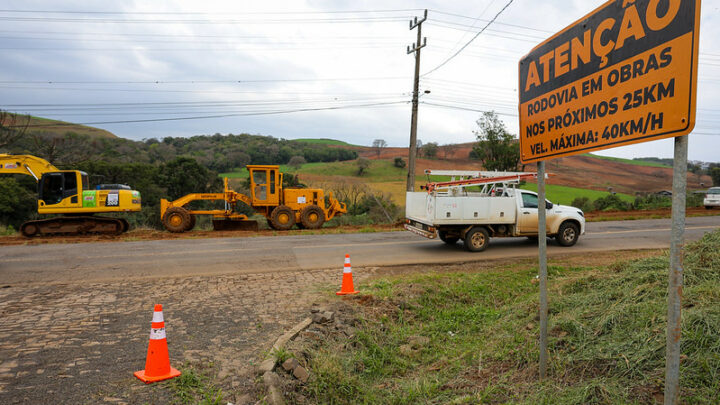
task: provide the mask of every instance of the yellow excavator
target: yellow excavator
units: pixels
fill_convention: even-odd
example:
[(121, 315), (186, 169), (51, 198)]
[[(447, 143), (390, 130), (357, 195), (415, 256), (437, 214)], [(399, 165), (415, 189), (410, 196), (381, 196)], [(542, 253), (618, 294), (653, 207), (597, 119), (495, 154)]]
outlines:
[(87, 173), (76, 170), (60, 170), (44, 159), (28, 155), (16, 155), (0, 154), (0, 174), (22, 174), (32, 176), (38, 183), (38, 214), (61, 214), (57, 217), (27, 221), (21, 225), (20, 232), (27, 237), (63, 234), (67, 235), (91, 233), (99, 234), (119, 234), (128, 230), (129, 224), (125, 219), (109, 217), (95, 216), (96, 213), (124, 212), (137, 212), (141, 210), (141, 198), (140, 193), (126, 185), (115, 184), (109, 185), (100, 185), (95, 189), (90, 189)]

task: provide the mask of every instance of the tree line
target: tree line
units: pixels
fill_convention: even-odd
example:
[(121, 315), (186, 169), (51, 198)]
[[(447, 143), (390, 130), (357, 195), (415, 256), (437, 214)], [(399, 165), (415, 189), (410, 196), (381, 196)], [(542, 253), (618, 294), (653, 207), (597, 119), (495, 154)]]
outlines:
[[(292, 160), (306, 162), (327, 162), (357, 159), (357, 152), (346, 148), (248, 134), (204, 135), (189, 137), (169, 137), (137, 141), (121, 138), (95, 138), (71, 132), (59, 135), (18, 125), (21, 120), (17, 116), (0, 111), (0, 153), (27, 154), (46, 159), (59, 168), (87, 171), (92, 186), (99, 184), (127, 184), (142, 194), (142, 213), (126, 216), (132, 225), (160, 227), (159, 202), (161, 198), (175, 199), (192, 192), (222, 192), (222, 182), (218, 174), (251, 164), (287, 164)], [(16, 227), (24, 221), (36, 217), (37, 199), (35, 180), (29, 176), (0, 176), (0, 225)]]

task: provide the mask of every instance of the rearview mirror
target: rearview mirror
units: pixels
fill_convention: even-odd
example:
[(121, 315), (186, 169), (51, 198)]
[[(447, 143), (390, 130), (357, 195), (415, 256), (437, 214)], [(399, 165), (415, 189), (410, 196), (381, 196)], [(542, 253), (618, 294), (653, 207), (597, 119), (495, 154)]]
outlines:
[(552, 209), (554, 205), (552, 205), (554, 204), (548, 201), (546, 201), (546, 209)]

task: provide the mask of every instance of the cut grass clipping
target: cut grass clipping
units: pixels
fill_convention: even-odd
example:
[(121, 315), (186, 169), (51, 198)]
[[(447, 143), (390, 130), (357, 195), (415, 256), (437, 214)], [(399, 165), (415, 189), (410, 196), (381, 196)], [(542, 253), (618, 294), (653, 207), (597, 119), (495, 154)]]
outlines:
[[(312, 403), (368, 403), (387, 404), (444, 403), (521, 403), (525, 404), (652, 403), (662, 399), (664, 375), (668, 259), (667, 255), (597, 267), (550, 266), (549, 378), (538, 383), (538, 289), (534, 279), (538, 269), (517, 265), (476, 274), (445, 274), (405, 277), (376, 282), (364, 288), (370, 295), (353, 300), (361, 324), (355, 337), (348, 341), (330, 341), (311, 351), (309, 363), (313, 377), (302, 393)], [(702, 404), (720, 404), (720, 230), (686, 247), (681, 370), (681, 394), (683, 403)]]

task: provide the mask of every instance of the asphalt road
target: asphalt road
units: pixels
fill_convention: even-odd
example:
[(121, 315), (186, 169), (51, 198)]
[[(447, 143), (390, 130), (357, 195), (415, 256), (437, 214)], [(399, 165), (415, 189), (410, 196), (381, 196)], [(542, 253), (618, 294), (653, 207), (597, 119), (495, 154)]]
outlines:
[[(491, 244), (485, 252), (471, 253), (464, 251), (461, 243), (449, 247), (438, 240), (429, 240), (407, 232), (385, 232), (352, 234), (192, 239), (150, 241), (6, 246), (0, 249), (0, 283), (7, 285), (30, 283), (56, 283), (121, 280), (144, 278), (239, 273), (250, 273), (337, 268), (342, 269), (345, 254), (350, 253), (353, 267), (361, 267), (433, 263), (451, 263), (514, 257), (529, 257), (538, 254), (536, 245), (524, 238), (503, 238), (491, 239)], [(549, 255), (603, 251), (669, 247), (670, 219), (618, 221), (588, 223), (585, 234), (574, 247), (564, 248), (549, 240), (548, 247)], [(689, 242), (698, 239), (707, 232), (720, 228), (720, 216), (687, 218), (685, 240)]]

